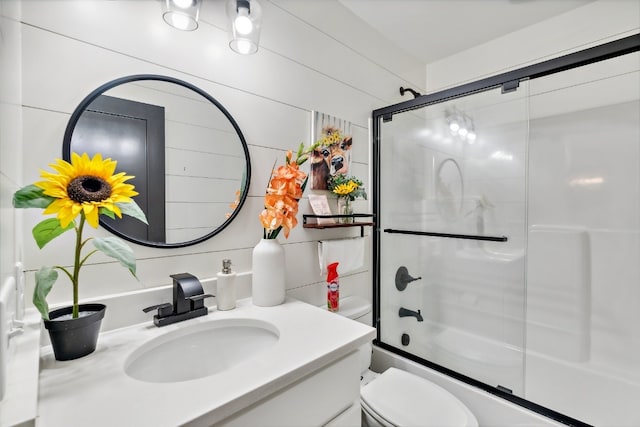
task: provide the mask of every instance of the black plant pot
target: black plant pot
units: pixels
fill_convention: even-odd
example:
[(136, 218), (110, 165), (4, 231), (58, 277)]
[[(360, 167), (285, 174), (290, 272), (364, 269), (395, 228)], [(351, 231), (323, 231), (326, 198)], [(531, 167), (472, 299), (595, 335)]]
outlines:
[(106, 306), (102, 304), (79, 304), (79, 310), (82, 316), (75, 319), (70, 318), (66, 319), (59, 319), (60, 317), (72, 314), (72, 307), (66, 307), (49, 312), (50, 320), (44, 320), (45, 327), (48, 331), (56, 360), (64, 361), (76, 359), (82, 357), (91, 353), (95, 350), (102, 320), (105, 314)]

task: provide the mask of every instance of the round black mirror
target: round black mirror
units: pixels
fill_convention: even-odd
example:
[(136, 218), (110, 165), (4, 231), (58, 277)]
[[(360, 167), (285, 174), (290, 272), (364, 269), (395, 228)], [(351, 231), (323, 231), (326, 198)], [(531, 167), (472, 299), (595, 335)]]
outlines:
[(233, 221), (247, 198), (250, 181), (251, 169), (248, 147), (242, 133), (234, 119), (222, 105), (206, 92), (187, 82), (161, 75), (133, 75), (110, 81), (90, 93), (75, 109), (66, 128), (63, 144), (63, 158), (70, 162), (71, 152), (97, 154), (117, 161), (117, 171), (136, 176), (130, 181), (139, 193), (135, 200), (147, 216), (149, 226), (129, 217), (114, 220), (101, 215), (100, 223), (103, 227), (126, 240), (150, 247), (169, 248), (183, 247), (207, 240), (220, 232)]

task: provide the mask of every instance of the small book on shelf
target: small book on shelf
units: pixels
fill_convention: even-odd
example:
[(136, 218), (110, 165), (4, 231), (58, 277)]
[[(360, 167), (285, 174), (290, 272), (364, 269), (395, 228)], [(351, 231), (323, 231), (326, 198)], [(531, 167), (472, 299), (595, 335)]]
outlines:
[[(308, 197), (311, 207), (315, 215), (332, 215), (332, 213), (326, 195), (310, 194)], [(316, 218), (317, 224), (335, 224), (335, 218), (321, 218)]]

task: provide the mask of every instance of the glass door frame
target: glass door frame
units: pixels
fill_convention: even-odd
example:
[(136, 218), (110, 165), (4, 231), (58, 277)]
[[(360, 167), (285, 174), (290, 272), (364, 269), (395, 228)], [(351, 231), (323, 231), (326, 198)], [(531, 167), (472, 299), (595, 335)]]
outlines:
[(373, 299), (373, 325), (377, 331), (374, 345), (456, 379), (479, 388), (491, 394), (502, 398), (565, 424), (579, 426), (588, 426), (588, 424), (532, 402), (502, 389), (487, 384), (430, 361), (387, 344), (381, 341), (380, 330), (380, 243), (381, 239), (380, 216), (381, 211), (380, 200), (380, 148), (382, 123), (392, 120), (393, 115), (422, 108), (449, 100), (501, 87), (503, 93), (516, 90), (521, 81), (534, 79), (635, 52), (640, 51), (640, 33), (630, 36), (501, 74), (431, 94), (423, 95), (407, 101), (378, 109), (372, 111), (372, 169), (372, 197), (373, 213), (376, 223), (373, 235), (372, 291)]

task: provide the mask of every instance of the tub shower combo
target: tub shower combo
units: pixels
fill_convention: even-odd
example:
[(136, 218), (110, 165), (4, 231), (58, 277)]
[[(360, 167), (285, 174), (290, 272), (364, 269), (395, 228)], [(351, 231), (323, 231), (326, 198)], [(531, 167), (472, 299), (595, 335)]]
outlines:
[(565, 423), (626, 426), (640, 425), (640, 413), (635, 408), (640, 400), (640, 123), (640, 34), (551, 60), (373, 111), (374, 213), (378, 221), (374, 239), (374, 317), (377, 328), (377, 346)]

